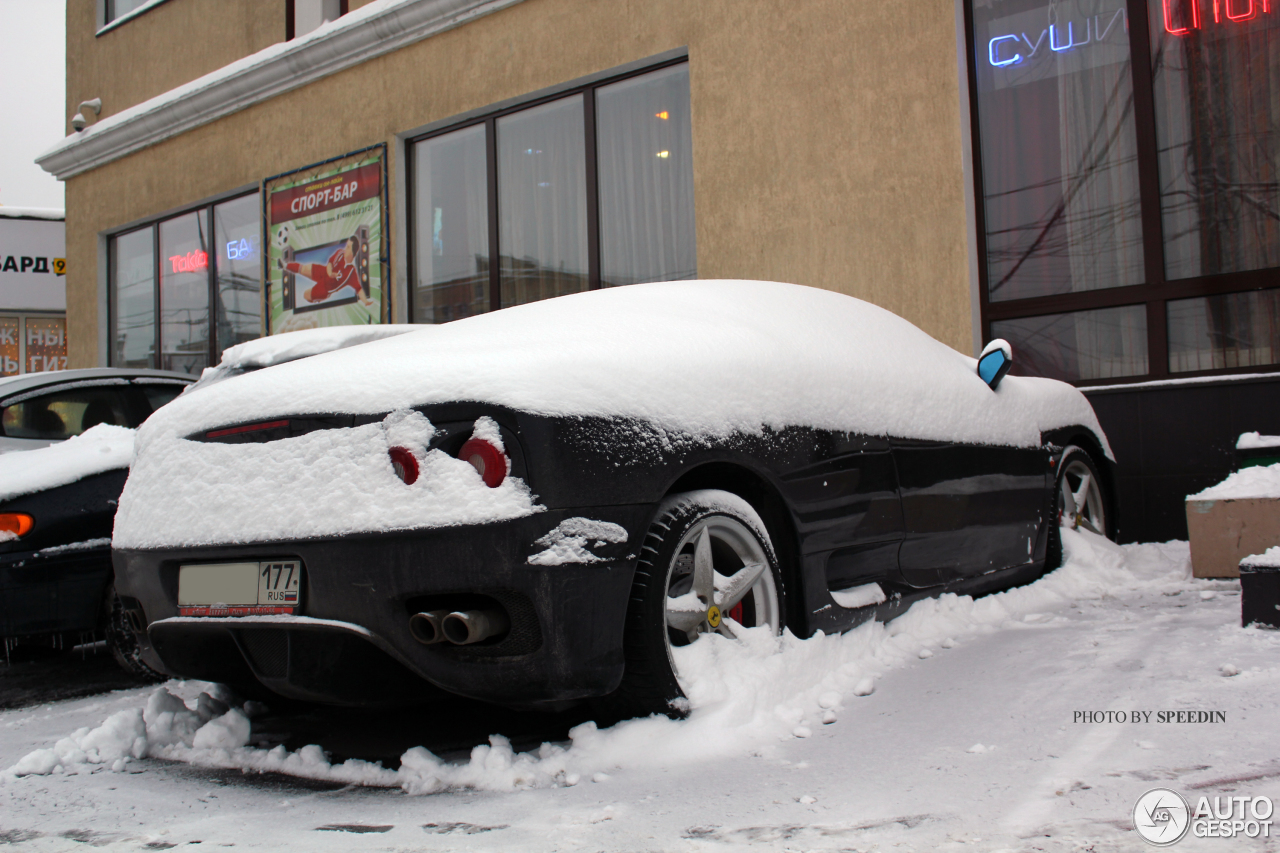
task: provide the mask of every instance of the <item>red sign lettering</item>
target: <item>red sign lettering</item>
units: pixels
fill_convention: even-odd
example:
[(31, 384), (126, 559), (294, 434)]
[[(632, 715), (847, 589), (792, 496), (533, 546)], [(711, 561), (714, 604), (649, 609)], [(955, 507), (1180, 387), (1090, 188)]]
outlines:
[(198, 250), (189, 252), (185, 255), (175, 255), (169, 257), (173, 273), (188, 272), (195, 272), (207, 270), (208, 266), (208, 254), (204, 251)]

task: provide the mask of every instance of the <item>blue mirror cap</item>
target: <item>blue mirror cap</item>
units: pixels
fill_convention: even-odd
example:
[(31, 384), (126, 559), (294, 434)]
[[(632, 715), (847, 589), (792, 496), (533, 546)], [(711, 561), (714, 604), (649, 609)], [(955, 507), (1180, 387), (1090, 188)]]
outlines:
[(995, 339), (986, 346), (979, 358), (977, 370), (979, 377), (994, 390), (1008, 372), (1012, 365), (1012, 349), (1008, 342), (1002, 339)]

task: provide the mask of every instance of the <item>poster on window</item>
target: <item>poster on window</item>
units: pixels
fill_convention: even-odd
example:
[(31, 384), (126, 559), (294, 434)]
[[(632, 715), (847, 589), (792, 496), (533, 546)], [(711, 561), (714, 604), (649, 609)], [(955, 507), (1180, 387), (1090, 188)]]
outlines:
[(270, 334), (321, 327), (385, 322), (386, 313), (384, 257), (385, 146), (381, 145), (265, 180), (263, 202), (267, 233), (265, 306)]

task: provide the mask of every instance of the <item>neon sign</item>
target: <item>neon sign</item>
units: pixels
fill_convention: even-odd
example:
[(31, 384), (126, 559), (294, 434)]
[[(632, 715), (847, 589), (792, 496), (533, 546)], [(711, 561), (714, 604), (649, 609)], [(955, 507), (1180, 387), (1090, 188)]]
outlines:
[(173, 273), (202, 271), (208, 269), (208, 256), (206, 252), (198, 250), (189, 252), (185, 255), (175, 255), (169, 257)]
[[(1120, 8), (1114, 14), (1103, 28), (1102, 15), (1095, 15), (1084, 20), (1082, 40), (1077, 41), (1073, 21), (1068, 21), (1064, 29), (1057, 24), (1051, 24), (1041, 32), (1034, 44), (1025, 33), (1000, 35), (990, 39), (988, 47), (988, 60), (993, 67), (1002, 68), (1020, 64), (1038, 56), (1047, 39), (1049, 50), (1058, 53), (1105, 41), (1116, 29), (1116, 22), (1123, 19), (1126, 32), (1128, 23), (1125, 8)], [(1025, 45), (1028, 51), (1024, 56), (1020, 49)], [(1272, 0), (1261, 0), (1268, 4)]]
[(255, 253), (254, 241), (248, 238), (243, 238), (239, 240), (231, 240), (225, 244), (225, 255), (228, 260), (249, 260), (253, 258)]
[[(1272, 0), (1212, 0), (1214, 23), (1222, 23), (1223, 17), (1232, 22), (1242, 22), (1255, 19), (1258, 15), (1271, 13)], [(1187, 0), (1186, 5), (1190, 4), (1190, 14), (1175, 22), (1174, 0), (1162, 0), (1163, 20), (1165, 31), (1172, 35), (1182, 36), (1189, 35), (1191, 30), (1203, 28), (1201, 5), (1208, 0)]]

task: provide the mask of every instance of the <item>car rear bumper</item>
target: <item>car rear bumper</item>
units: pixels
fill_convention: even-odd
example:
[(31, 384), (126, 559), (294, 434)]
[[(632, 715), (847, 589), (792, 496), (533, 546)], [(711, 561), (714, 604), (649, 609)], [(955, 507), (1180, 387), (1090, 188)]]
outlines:
[[(134, 606), (147, 630), (143, 645), (147, 662), (177, 676), (238, 683), (253, 677), (281, 695), (314, 701), (362, 705), (421, 697), (432, 692), (424, 681), (451, 693), (507, 704), (549, 703), (607, 694), (617, 686), (623, 672), (622, 631), (636, 555), (653, 508), (639, 505), (581, 510), (556, 510), (494, 524), (293, 542), (114, 552), (117, 586), (127, 609)], [(296, 616), (182, 617), (177, 604), (178, 572), (181, 564), (300, 559), (305, 569), (301, 603)], [(419, 643), (409, 629), (410, 615), (425, 609), (457, 609), (487, 602), (506, 610), (512, 628), (498, 640), (469, 646)], [(528, 558), (542, 549), (534, 542), (571, 516), (618, 523), (628, 531), (629, 541), (592, 548), (596, 561), (548, 565), (530, 565)]]

